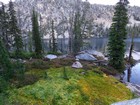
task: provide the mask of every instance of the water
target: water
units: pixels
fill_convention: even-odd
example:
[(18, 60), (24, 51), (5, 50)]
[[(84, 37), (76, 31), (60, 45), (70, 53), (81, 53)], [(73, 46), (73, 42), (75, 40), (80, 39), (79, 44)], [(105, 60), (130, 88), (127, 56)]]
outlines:
[[(85, 40), (86, 44), (85, 42), (83, 49), (82, 47), (82, 50), (86, 50), (91, 49), (99, 51), (105, 53), (106, 52), (108, 39), (106, 38), (91, 38), (87, 40)], [(58, 43), (58, 50), (64, 49), (63, 50), (64, 52), (68, 52), (68, 46), (69, 48), (68, 43), (68, 39), (59, 39), (57, 43)], [(139, 48), (140, 44), (140, 38), (134, 38), (134, 50), (140, 52), (140, 46)], [(126, 50), (129, 50), (131, 43), (131, 39), (127, 39), (126, 42)], [(48, 41), (46, 40), (44, 40), (44, 46), (46, 51), (48, 51), (49, 47)]]
[[(131, 68), (130, 82), (134, 84), (136, 84), (140, 85), (140, 63), (137, 63), (136, 65)], [(127, 69), (125, 72), (125, 75), (123, 79), (125, 81), (127, 81), (128, 76), (127, 73)]]
[[(134, 38), (134, 50), (138, 52), (140, 52), (140, 38)], [(131, 39), (127, 39), (126, 42), (126, 48), (128, 49), (130, 47), (131, 43)]]

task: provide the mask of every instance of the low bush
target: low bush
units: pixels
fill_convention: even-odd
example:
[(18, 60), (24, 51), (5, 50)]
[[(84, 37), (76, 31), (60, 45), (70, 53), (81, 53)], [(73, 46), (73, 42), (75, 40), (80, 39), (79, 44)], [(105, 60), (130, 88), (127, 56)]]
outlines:
[(50, 68), (50, 64), (47, 62), (42, 60), (36, 59), (37, 60), (33, 59), (35, 60), (26, 62), (25, 67), (26, 65), (26, 70), (37, 69), (44, 69), (42, 70), (46, 69), (49, 69)]
[(12, 63), (15, 77), (19, 79), (20, 80), (24, 79), (25, 69), (25, 65), (19, 61), (17, 59), (17, 61)]
[(4, 78), (0, 77), (0, 94), (3, 93), (5, 93), (8, 88), (9, 84)]
[[(35, 56), (35, 54), (34, 53), (26, 52), (22, 52), (19, 58), (24, 59), (30, 59), (30, 58)], [(17, 58), (16, 53), (15, 52), (11, 52), (10, 55), (11, 58)]]
[(17, 79), (18, 78), (16, 78), (12, 80), (11, 81), (12, 86), (17, 87), (15, 88), (20, 88), (26, 86), (27, 85), (31, 85), (38, 81), (39, 79), (39, 77), (35, 75), (31, 74), (26, 74), (24, 77), (24, 79), (22, 81)]
[(107, 66), (104, 66), (100, 68), (101, 71), (108, 75), (114, 75), (118, 74), (118, 71), (111, 67)]
[(58, 52), (49, 52), (46, 54), (51, 54), (58, 55), (62, 55), (62, 53)]

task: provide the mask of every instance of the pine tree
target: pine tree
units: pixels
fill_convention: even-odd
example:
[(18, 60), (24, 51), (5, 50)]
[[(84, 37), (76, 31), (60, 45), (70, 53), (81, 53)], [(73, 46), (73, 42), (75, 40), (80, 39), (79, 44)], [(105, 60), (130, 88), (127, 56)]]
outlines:
[(33, 40), (35, 51), (36, 57), (42, 57), (42, 50), (41, 37), (39, 32), (39, 28), (38, 21), (37, 14), (33, 8), (32, 17), (32, 34)]
[(124, 62), (125, 46), (125, 41), (124, 41), (126, 38), (127, 33), (126, 30), (126, 26), (128, 22), (127, 12), (127, 8), (126, 7), (128, 3), (128, 1), (122, 0), (124, 1), (120, 0), (120, 2), (118, 2), (115, 8), (115, 14), (114, 12), (113, 22), (110, 29), (109, 39), (108, 46), (109, 63), (109, 65), (113, 67), (119, 71), (120, 72), (122, 72), (124, 68)]
[[(86, 16), (88, 16), (90, 11), (89, 12), (90, 8), (90, 3), (87, 1), (82, 3), (77, 2), (76, 5), (75, 11), (73, 19), (72, 33), (73, 35), (72, 34), (70, 41), (69, 39), (70, 43), (70, 48), (71, 46), (71, 42), (72, 44), (72, 52), (75, 54), (81, 50), (83, 48), (84, 44), (84, 39), (88, 37), (87, 36), (89, 37), (90, 35), (88, 36), (88, 33), (86, 32), (88, 29), (88, 25), (92, 24), (91, 23), (91, 19), (88, 19), (90, 18)], [(90, 31), (91, 33), (91, 30)]]
[(28, 48), (29, 52), (33, 53), (32, 52), (33, 47), (32, 49), (33, 46), (31, 45), (33, 45), (32, 40), (32, 34), (29, 30), (28, 35), (28, 43), (29, 47)]
[(5, 9), (5, 4), (4, 6), (3, 2), (0, 8), (0, 26), (1, 36), (0, 37), (1, 37), (4, 44), (7, 50), (11, 49), (10, 48), (10, 44), (9, 41), (10, 43), (8, 31), (9, 27), (9, 22), (8, 24), (9, 18), (8, 14)]
[(54, 21), (52, 19), (52, 52), (56, 53), (57, 51), (57, 45), (55, 36), (54, 29)]
[(3, 42), (0, 37), (0, 67), (2, 71), (2, 75), (1, 73), (0, 75), (7, 80), (13, 76), (12, 66), (10, 61), (8, 53), (4, 46)]
[(80, 47), (81, 48), (83, 44), (83, 40), (81, 27), (82, 23), (81, 24), (80, 12), (78, 11), (75, 15), (74, 26), (74, 30), (73, 31), (74, 35), (73, 44), (73, 53), (75, 54), (80, 51)]
[(14, 10), (14, 6), (12, 1), (10, 1), (9, 4), (9, 11), (8, 9), (9, 13), (9, 21), (10, 33), (14, 40), (13, 46), (15, 49), (15, 54), (17, 58), (21, 57), (22, 52), (23, 48), (23, 44), (22, 40), (21, 31), (18, 26), (16, 15), (16, 11)]

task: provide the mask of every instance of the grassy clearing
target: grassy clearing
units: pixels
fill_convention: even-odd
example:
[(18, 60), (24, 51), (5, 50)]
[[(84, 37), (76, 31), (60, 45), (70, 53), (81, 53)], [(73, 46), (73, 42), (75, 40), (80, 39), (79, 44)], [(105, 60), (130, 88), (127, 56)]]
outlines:
[[(32, 85), (30, 85), (11, 91), (9, 97), (10, 95), (9, 100), (12, 105), (108, 105), (114, 102), (121, 101), (127, 99), (131, 99), (132, 97), (132, 93), (122, 84), (112, 77), (106, 75), (102, 73), (98, 73), (97, 70), (93, 70), (87, 71), (80, 69), (75, 69), (68, 67), (66, 67), (66, 72), (69, 79), (70, 80), (65, 80), (63, 77), (63, 68), (51, 68), (47, 70), (31, 70), (26, 73), (27, 74), (31, 74), (40, 76), (40, 80)], [(45, 79), (46, 71), (47, 72), (47, 76)]]

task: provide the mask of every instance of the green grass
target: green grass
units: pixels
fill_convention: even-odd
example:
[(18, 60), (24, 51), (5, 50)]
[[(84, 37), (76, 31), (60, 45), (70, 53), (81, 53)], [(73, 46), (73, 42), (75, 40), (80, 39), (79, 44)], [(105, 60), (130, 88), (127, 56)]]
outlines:
[(84, 75), (80, 72), (84, 72), (84, 70), (80, 69), (75, 69), (68, 67), (66, 67), (66, 72), (69, 79), (70, 80), (65, 80), (63, 77), (63, 68), (50, 68), (47, 72), (47, 78), (43, 78), (45, 74), (46, 70), (31, 70), (26, 73), (28, 74), (32, 74), (37, 75), (41, 77), (39, 81), (32, 85), (30, 85), (17, 89), (11, 91), (9, 96), (9, 101), (14, 105), (65, 105), (108, 105), (114, 102), (120, 101), (133, 98), (132, 97), (132, 93), (122, 84), (112, 77), (107, 76), (104, 74), (99, 74), (95, 72), (91, 71), (87, 71), (85, 75)]

